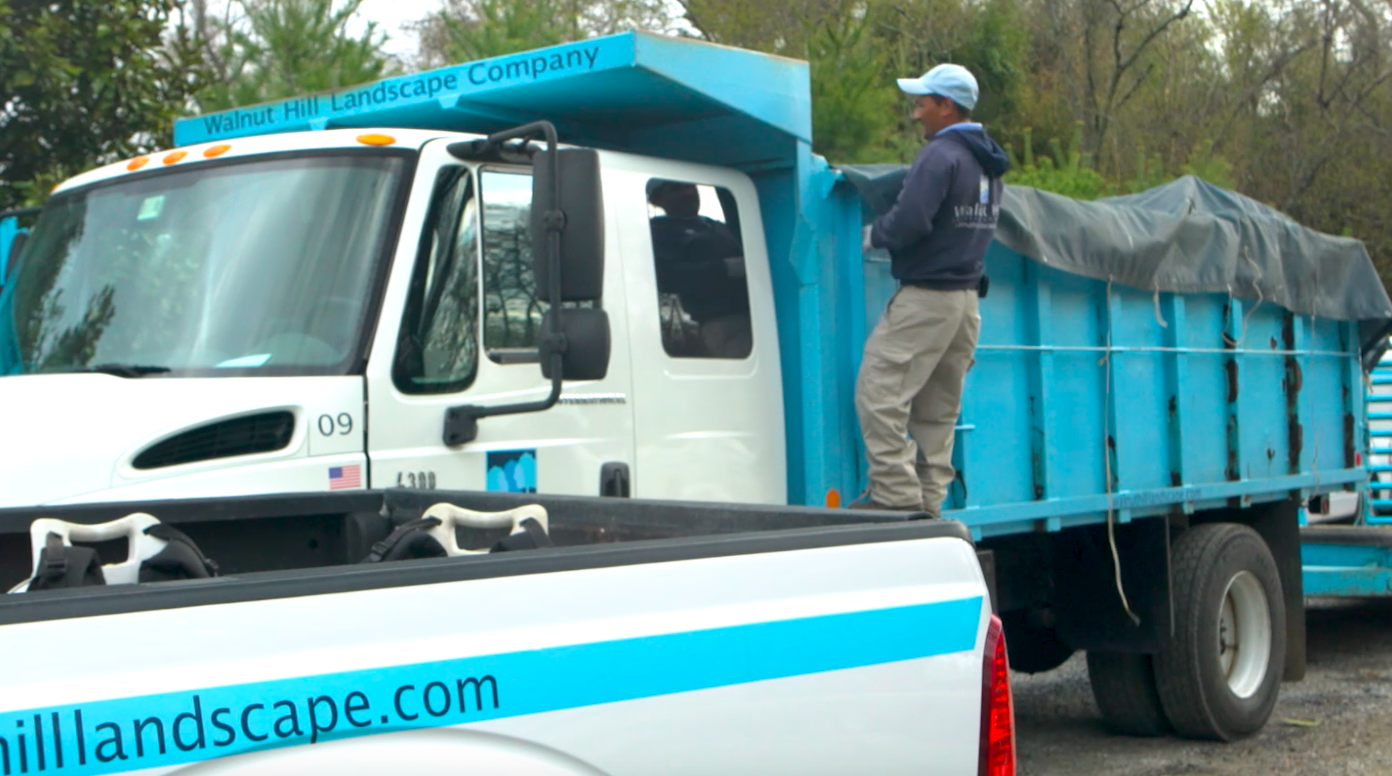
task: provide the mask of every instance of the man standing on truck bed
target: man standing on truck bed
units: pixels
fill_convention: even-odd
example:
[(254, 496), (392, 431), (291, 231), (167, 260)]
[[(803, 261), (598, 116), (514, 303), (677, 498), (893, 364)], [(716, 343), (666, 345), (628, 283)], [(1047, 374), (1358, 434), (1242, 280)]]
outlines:
[(984, 257), (996, 227), (1008, 158), (979, 123), (969, 122), (979, 94), (976, 78), (962, 66), (943, 64), (918, 78), (897, 80), (900, 89), (915, 99), (914, 117), (921, 122), (927, 142), (910, 168), (894, 207), (865, 230), (865, 248), (887, 248), (892, 258), (891, 273), (900, 285), (866, 344), (856, 387), (856, 408), (867, 451), (870, 481), (867, 507), (919, 511), (938, 516), (953, 476), (952, 450), (964, 379), (973, 362), (980, 326), (978, 298), (982, 288)]

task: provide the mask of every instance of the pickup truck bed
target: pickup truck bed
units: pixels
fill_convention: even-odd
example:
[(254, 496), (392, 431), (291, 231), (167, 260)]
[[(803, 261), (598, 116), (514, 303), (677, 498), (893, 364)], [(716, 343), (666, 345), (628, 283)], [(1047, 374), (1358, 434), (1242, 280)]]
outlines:
[[(28, 575), (28, 524), (39, 516), (93, 524), (143, 510), (189, 534), (224, 572), (212, 579), (32, 592), (0, 598), (0, 648), (8, 658), (0, 682), (0, 771), (251, 773), (252, 772), (442, 773), (468, 763), (491, 773), (975, 773), (979, 765), (984, 645), (992, 622), (986, 585), (967, 531), (954, 521), (907, 520), (901, 515), (792, 508), (713, 506), (507, 494), (392, 491), (0, 511), (0, 570), (17, 581)], [(480, 511), (500, 511), (531, 502), (546, 506), (555, 547), (464, 557), (358, 564), (374, 542), (438, 501)], [(463, 546), (489, 546), (496, 533), (460, 536)], [(121, 547), (100, 546), (104, 560), (120, 559)]]

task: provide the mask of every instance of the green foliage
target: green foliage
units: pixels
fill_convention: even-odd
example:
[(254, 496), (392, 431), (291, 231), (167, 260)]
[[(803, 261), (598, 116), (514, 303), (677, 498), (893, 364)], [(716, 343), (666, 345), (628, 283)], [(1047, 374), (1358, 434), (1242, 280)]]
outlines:
[(1180, 168), (1181, 175), (1191, 175), (1223, 188), (1237, 189), (1233, 166), (1227, 159), (1215, 153), (1210, 143), (1199, 142), (1191, 152), (1188, 159)]
[[(1027, 128), (1020, 133), (1023, 140), (1023, 153), (1017, 156), (1009, 143), (1006, 147), (1012, 158), (1012, 171), (1005, 176), (1007, 183), (1032, 187), (1082, 200), (1092, 200), (1123, 193), (1136, 193), (1164, 184), (1175, 177), (1167, 172), (1159, 154), (1146, 154), (1144, 149), (1138, 149), (1136, 163), (1129, 177), (1124, 180), (1110, 180), (1096, 169), (1092, 156), (1082, 150), (1083, 125), (1079, 121), (1066, 151), (1057, 138), (1051, 138), (1049, 155), (1036, 158), (1033, 152), (1031, 129)], [(1180, 174), (1195, 176), (1222, 187), (1233, 188), (1232, 165), (1224, 158), (1211, 152), (1207, 144), (1200, 144), (1190, 155), (1188, 161), (1180, 167)]]
[(1012, 116), (1018, 109), (1026, 76), (1029, 42), (1016, 0), (986, 0), (976, 13), (963, 45), (942, 59), (964, 65), (977, 77), (981, 93), (980, 101), (974, 110), (974, 118), (987, 123), (994, 123)]
[(370, 22), (359, 36), (348, 29), (363, 0), (346, 0), (336, 8), (334, 0), (235, 0), (243, 15), (234, 21), (213, 22), (209, 61), (217, 72), (198, 96), (200, 107), (208, 112), (339, 88), (374, 80), (390, 73), (389, 61), (382, 49), (386, 39)]
[(669, 19), (664, 0), (533, 0), (524, 3), (512, 0), (444, 0), (441, 9), (415, 25), (421, 40), (420, 65), (437, 66), (504, 55), (631, 29), (666, 29)]
[(1012, 158), (1012, 170), (1006, 176), (1006, 183), (1031, 187), (1083, 200), (1094, 200), (1114, 193), (1114, 186), (1093, 168), (1091, 158), (1080, 150), (1082, 130), (1080, 122), (1066, 152), (1056, 138), (1050, 141), (1051, 155), (1035, 158), (1032, 147), (1032, 131), (1027, 128), (1022, 133), (1024, 141), (1022, 157), (1016, 157), (1013, 147), (1006, 147)]
[(432, 17), (437, 58), (442, 62), (461, 62), (504, 55), (574, 40), (579, 37), (578, 20), (575, 16), (566, 17), (562, 12), (563, 0), (540, 0), (536, 2), (522, 3), (505, 0), (475, 0), (467, 4), (455, 3), (456, 9), (452, 14), (448, 6)]
[(788, 56), (799, 56), (807, 50), (807, 42), (814, 31), (807, 26), (820, 24), (827, 8), (835, 6), (837, 0), (793, 0), (758, 3), (741, 0), (679, 0), (686, 20), (701, 37), (716, 43)]
[(871, 34), (871, 20), (855, 0), (840, 0), (839, 12), (823, 19), (814, 29), (808, 45), (812, 96), (814, 150), (829, 158), (849, 162), (872, 162), (891, 161), (895, 158), (882, 145), (882, 139), (894, 132), (898, 120), (895, 111), (896, 95), (884, 85), (885, 58)]
[(1123, 188), (1126, 193), (1138, 193), (1156, 187), (1171, 179), (1165, 172), (1162, 160), (1158, 154), (1148, 155), (1143, 147), (1137, 149), (1136, 163), (1131, 176), (1124, 184)]
[(196, 88), (196, 76), (172, 64), (171, 55), (189, 53), (180, 48), (186, 40), (171, 32), (171, 49), (162, 40), (176, 22), (176, 0), (0, 0), (0, 208), (40, 202), (55, 182), (98, 163), (145, 151), (166, 139), (192, 88)]

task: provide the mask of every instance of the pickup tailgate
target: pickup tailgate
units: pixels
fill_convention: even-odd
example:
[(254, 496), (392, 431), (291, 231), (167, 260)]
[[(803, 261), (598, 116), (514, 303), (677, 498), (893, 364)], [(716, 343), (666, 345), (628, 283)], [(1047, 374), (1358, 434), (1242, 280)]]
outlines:
[(515, 552), (476, 558), (437, 560), (13, 596), (0, 607), (0, 743), (4, 773), (337, 773), (814, 774), (976, 774), (984, 634), (991, 611), (977, 557), (959, 523), (918, 521)]

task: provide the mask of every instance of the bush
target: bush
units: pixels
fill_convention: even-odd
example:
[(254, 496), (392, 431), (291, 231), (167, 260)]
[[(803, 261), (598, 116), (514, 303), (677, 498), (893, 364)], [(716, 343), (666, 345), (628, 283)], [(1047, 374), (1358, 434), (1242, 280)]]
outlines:
[(1082, 127), (1079, 122), (1067, 153), (1056, 138), (1050, 141), (1051, 156), (1034, 158), (1031, 129), (1024, 130), (1024, 151), (1022, 159), (1016, 157), (1013, 148), (1006, 146), (1012, 162), (1012, 169), (1005, 178), (1007, 183), (1031, 187), (1083, 200), (1093, 200), (1115, 193), (1115, 188), (1107, 179), (1094, 169), (1091, 157), (1080, 152)]

